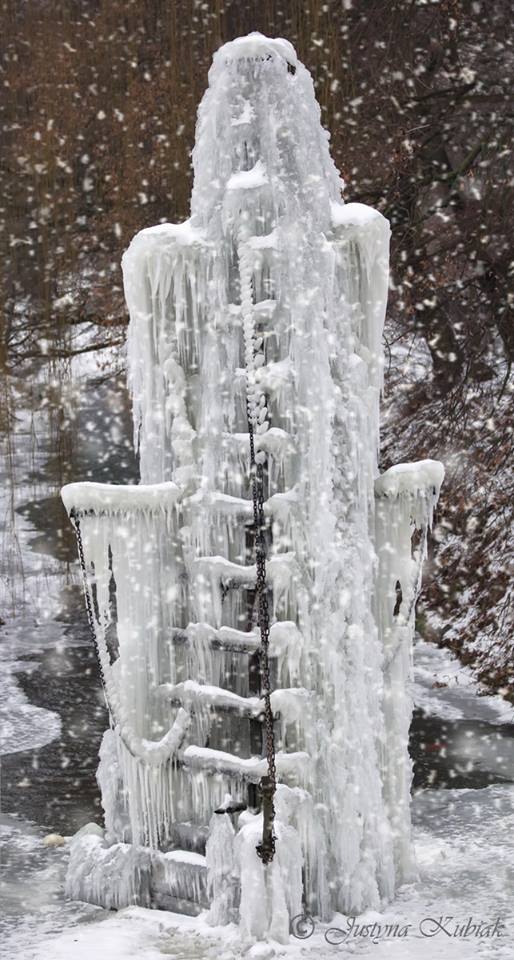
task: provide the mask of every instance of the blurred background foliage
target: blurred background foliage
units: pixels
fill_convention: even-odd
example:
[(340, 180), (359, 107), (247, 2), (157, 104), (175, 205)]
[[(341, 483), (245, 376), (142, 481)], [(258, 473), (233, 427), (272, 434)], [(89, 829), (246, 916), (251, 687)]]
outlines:
[[(0, 365), (2, 375), (0, 428), (8, 438), (21, 403), (47, 404), (62, 480), (70, 476), (73, 447), (80, 443), (62, 395), (72, 357), (84, 353), (96, 357), (98, 377), (108, 380), (122, 373), (126, 318), (120, 272), (121, 254), (137, 229), (165, 220), (181, 220), (188, 216), (196, 109), (205, 87), (212, 54), (222, 42), (254, 30), (289, 39), (312, 74), (325, 125), (331, 132), (331, 152), (346, 182), (345, 198), (375, 205), (390, 219), (393, 230), (391, 292), (385, 339), (386, 357), (382, 466), (430, 455), (445, 461), (447, 476), (425, 583), (426, 610), (420, 609), (420, 627), (426, 637), (451, 645), (492, 686), (512, 691), (512, 517), (513, 513), (511, 375), (513, 351), (510, 231), (513, 189), (511, 77), (513, 57), (509, 0), (256, 0), (6, 0), (2, 4), (1, 290)], [(50, 371), (44, 396), (30, 387), (43, 367)]]

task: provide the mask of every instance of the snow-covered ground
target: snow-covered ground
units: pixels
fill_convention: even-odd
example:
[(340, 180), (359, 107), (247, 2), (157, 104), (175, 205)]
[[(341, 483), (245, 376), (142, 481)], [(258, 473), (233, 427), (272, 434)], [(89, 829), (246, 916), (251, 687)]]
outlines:
[[(234, 927), (211, 929), (202, 920), (132, 907), (115, 914), (86, 904), (64, 903), (62, 890), (67, 853), (67, 847), (44, 846), (44, 832), (13, 817), (4, 817), (0, 828), (5, 875), (1, 886), (4, 905), (3, 946), (9, 960), (80, 960), (94, 956), (108, 956), (110, 960), (153, 960), (160, 957), (231, 960), (243, 956), (262, 959), (276, 955), (291, 958), (334, 957), (343, 953), (365, 958), (373, 957), (438, 960), (492, 957), (508, 960), (514, 955), (514, 923), (511, 917), (514, 888), (514, 784), (503, 783), (476, 790), (422, 790), (413, 798), (414, 837), (420, 879), (402, 888), (393, 904), (381, 914), (370, 912), (355, 920), (336, 917), (329, 928), (319, 925), (306, 940), (291, 936), (288, 946), (242, 944)], [(511, 719), (513, 710), (496, 697), (477, 697), (477, 688), (467, 672), (449, 655), (418, 641), (415, 652), (415, 700), (445, 719), (454, 720), (457, 708), (461, 719), (485, 719), (483, 710), (500, 725)]]
[[(514, 786), (494, 785), (482, 790), (424, 791), (414, 801), (416, 851), (419, 868), (419, 882), (404, 887), (392, 906), (383, 913), (368, 913), (354, 921), (343, 917), (335, 918), (330, 930), (320, 925), (307, 940), (291, 937), (289, 946), (241, 944), (235, 927), (210, 929), (200, 920), (132, 907), (115, 914), (81, 904), (61, 903), (65, 854), (62, 848), (45, 848), (37, 834), (22, 827), (4, 826), (2, 832), (17, 852), (18, 871), (13, 895), (7, 880), (7, 903), (13, 903), (20, 885), (24, 885), (27, 911), (4, 936), (4, 948), (13, 960), (77, 960), (106, 955), (112, 960), (154, 960), (165, 955), (177, 958), (221, 958), (284, 956), (293, 958), (332, 957), (342, 950), (360, 957), (436, 958), (513, 957), (514, 925), (511, 918), (512, 893), (514, 888)], [(454, 931), (464, 929), (468, 923), (468, 936), (454, 936)], [(484, 934), (474, 937), (468, 919)], [(375, 936), (369, 937), (374, 924)]]
[(449, 720), (457, 720), (461, 719), (485, 721), (491, 723), (514, 723), (514, 708), (508, 701), (497, 695), (490, 695), (476, 681), (470, 668), (465, 666), (445, 648), (439, 648), (433, 644), (418, 639), (415, 646), (414, 667), (414, 686), (413, 693), (416, 706), (429, 715), (441, 716)]

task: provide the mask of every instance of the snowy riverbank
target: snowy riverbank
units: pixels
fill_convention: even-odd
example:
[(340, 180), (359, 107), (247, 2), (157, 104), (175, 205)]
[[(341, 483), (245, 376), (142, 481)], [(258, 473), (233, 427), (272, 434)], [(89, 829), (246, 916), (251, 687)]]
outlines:
[[(424, 791), (415, 798), (413, 808), (419, 881), (403, 888), (394, 903), (383, 913), (369, 913), (358, 919), (359, 930), (376, 924), (374, 941), (364, 934), (344, 936), (353, 921), (342, 917), (334, 919), (331, 934), (321, 925), (306, 941), (291, 937), (289, 945), (242, 945), (234, 927), (210, 929), (202, 921), (162, 912), (130, 908), (115, 914), (82, 904), (63, 904), (60, 900), (65, 854), (62, 848), (44, 848), (36, 834), (19, 831), (15, 837), (18, 853), (19, 881), (26, 880), (35, 892), (29, 911), (3, 940), (11, 960), (84, 960), (96, 955), (107, 956), (112, 960), (153, 960), (165, 956), (180, 958), (221, 958), (231, 960), (244, 955), (261, 960), (276, 955), (290, 958), (333, 957), (343, 952), (360, 957), (392, 957), (398, 960), (495, 957), (511, 959), (514, 927), (510, 916), (514, 881), (514, 786), (494, 785), (482, 790), (446, 791)], [(448, 933), (465, 926), (470, 916), (488, 935), (451, 937)], [(398, 932), (387, 935), (385, 927)]]
[(439, 648), (418, 638), (415, 645), (414, 660), (414, 681), (413, 694), (416, 707), (423, 710), (427, 715), (439, 716), (449, 720), (464, 719), (486, 721), (490, 723), (512, 723), (514, 719), (514, 706), (499, 695), (490, 694), (475, 678), (471, 669), (464, 665), (446, 648)]

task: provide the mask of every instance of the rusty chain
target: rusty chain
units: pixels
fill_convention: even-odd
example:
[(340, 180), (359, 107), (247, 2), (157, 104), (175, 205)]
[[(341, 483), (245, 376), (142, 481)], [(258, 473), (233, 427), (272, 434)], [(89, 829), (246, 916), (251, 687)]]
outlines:
[(269, 659), (269, 641), (270, 627), (266, 575), (266, 550), (264, 500), (264, 474), (262, 462), (256, 462), (255, 453), (255, 440), (253, 420), (249, 410), (248, 420), (250, 445), (250, 461), (255, 539), (256, 586), (258, 604), (258, 623), (260, 631), (260, 647), (259, 652), (261, 683), (261, 696), (264, 701), (264, 722), (268, 776), (261, 779), (260, 786), (263, 803), (263, 832), (262, 841), (256, 848), (259, 856), (266, 865), (272, 861), (275, 851), (274, 821), (275, 813), (273, 799), (276, 788), (276, 777), (274, 723), (271, 701), (271, 683)]

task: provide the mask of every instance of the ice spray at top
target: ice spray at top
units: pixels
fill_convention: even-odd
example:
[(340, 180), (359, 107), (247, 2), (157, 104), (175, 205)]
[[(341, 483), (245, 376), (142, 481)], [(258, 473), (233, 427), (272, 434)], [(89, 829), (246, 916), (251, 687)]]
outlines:
[(255, 219), (252, 229), (259, 224), (259, 233), (268, 233), (278, 220), (303, 221), (308, 228), (328, 229), (330, 224), (330, 202), (340, 201), (342, 182), (329, 153), (329, 133), (321, 126), (319, 105), (316, 100), (311, 75), (298, 60), (293, 46), (285, 39), (270, 39), (257, 32), (223, 45), (216, 53), (209, 74), (209, 86), (200, 104), (193, 155), (194, 179), (191, 207), (193, 225), (206, 228), (213, 233), (236, 231), (242, 217)]

